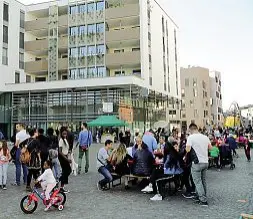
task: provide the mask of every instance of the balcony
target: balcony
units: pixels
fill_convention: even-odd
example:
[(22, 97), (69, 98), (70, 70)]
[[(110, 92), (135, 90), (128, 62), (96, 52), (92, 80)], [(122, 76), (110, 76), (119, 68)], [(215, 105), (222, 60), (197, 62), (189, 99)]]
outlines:
[[(36, 51), (40, 52), (49, 50), (48, 49), (48, 39), (43, 39), (39, 40), (29, 41), (25, 42), (25, 51), (28, 52), (33, 52), (35, 53)], [(68, 48), (68, 38), (66, 37), (60, 37), (58, 40), (58, 48), (60, 49), (64, 48)]]
[[(30, 21), (26, 21), (25, 24), (25, 31), (35, 31), (37, 30), (48, 29), (49, 21), (49, 17), (42, 17), (44, 18), (39, 18), (35, 20)], [(63, 15), (58, 17), (58, 25), (59, 27), (68, 26), (68, 17), (67, 15)]]
[(128, 4), (124, 5), (124, 4), (120, 7), (113, 7), (106, 9), (106, 13), (105, 15), (106, 21), (112, 19), (124, 18), (128, 17), (139, 16), (139, 4)]
[[(43, 60), (35, 61), (26, 62), (25, 65), (25, 71), (26, 73), (35, 74), (46, 73), (48, 70), (48, 60), (44, 59)], [(58, 70), (67, 70), (68, 68), (68, 58), (61, 58), (63, 59), (58, 59)]]
[(106, 34), (106, 42), (122, 41), (135, 40), (139, 40), (140, 38), (140, 28), (130, 28), (126, 29), (116, 30), (107, 31)]
[(106, 54), (106, 66), (109, 68), (120, 68), (121, 66), (126, 67), (136, 67), (140, 66), (141, 61), (140, 58), (140, 51), (134, 51), (134, 52), (116, 53), (114, 53)]

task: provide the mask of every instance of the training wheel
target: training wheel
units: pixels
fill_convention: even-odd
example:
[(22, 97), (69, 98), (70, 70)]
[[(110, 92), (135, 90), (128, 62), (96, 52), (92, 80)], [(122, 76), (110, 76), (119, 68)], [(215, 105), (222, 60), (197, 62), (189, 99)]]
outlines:
[(64, 207), (63, 205), (59, 205), (58, 208), (59, 211), (61, 211), (65, 208)]

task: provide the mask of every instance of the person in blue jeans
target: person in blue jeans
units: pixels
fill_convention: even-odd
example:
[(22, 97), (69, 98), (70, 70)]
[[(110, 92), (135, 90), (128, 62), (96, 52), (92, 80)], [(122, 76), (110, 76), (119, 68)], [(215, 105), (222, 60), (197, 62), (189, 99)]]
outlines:
[(102, 176), (103, 174), (104, 179), (100, 180), (97, 185), (98, 189), (101, 190), (105, 190), (108, 188), (105, 186), (113, 180), (113, 178), (110, 172), (110, 160), (109, 162), (110, 156), (110, 152), (112, 148), (112, 143), (114, 143), (110, 140), (106, 140), (105, 145), (104, 147), (100, 149), (97, 155), (97, 167), (98, 171)]

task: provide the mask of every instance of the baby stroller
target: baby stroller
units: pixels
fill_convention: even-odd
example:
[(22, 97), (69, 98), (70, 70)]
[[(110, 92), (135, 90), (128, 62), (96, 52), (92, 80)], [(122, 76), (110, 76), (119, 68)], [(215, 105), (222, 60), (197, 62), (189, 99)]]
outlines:
[(225, 167), (226, 165), (230, 165), (230, 169), (233, 170), (235, 168), (235, 164), (233, 162), (232, 149), (227, 145), (221, 145), (220, 148), (220, 164), (221, 168)]

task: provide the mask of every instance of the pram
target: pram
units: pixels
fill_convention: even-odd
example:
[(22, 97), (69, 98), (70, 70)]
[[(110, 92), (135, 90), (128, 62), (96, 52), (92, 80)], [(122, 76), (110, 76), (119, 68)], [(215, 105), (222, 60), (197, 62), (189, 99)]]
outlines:
[(232, 149), (227, 145), (221, 145), (219, 149), (220, 149), (220, 167), (222, 168), (226, 166), (226, 165), (230, 165), (230, 169), (233, 170), (235, 168), (235, 164), (233, 162)]

